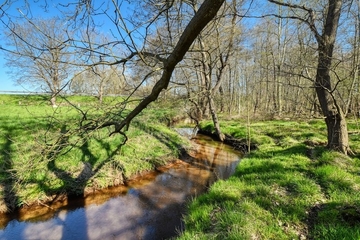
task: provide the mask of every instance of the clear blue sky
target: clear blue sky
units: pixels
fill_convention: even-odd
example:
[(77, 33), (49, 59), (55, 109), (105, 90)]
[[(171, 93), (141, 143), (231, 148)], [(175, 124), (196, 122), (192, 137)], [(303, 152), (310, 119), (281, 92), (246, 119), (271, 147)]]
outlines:
[(7, 69), (4, 65), (5, 65), (4, 56), (3, 58), (3, 53), (1, 54), (0, 63), (0, 67), (1, 65), (0, 72), (0, 91), (23, 91), (24, 89), (20, 86), (15, 86), (14, 84), (6, 73)]

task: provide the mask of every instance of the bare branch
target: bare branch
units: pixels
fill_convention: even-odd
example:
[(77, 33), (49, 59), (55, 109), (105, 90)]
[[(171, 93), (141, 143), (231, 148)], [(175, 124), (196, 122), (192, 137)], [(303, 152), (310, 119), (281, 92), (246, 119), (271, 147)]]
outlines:
[(279, 5), (287, 7), (294, 9), (298, 9), (307, 12), (308, 16), (306, 19), (299, 17), (293, 16), (285, 17), (276, 15), (272, 15), (274, 16), (282, 18), (286, 18), (295, 19), (300, 21), (303, 22), (308, 25), (315, 36), (316, 40), (320, 43), (323, 41), (321, 37), (321, 35), (317, 29), (315, 23), (315, 19), (316, 19), (314, 10), (305, 6), (305, 5), (292, 4), (278, 1), (276, 0), (267, 0), (270, 2)]

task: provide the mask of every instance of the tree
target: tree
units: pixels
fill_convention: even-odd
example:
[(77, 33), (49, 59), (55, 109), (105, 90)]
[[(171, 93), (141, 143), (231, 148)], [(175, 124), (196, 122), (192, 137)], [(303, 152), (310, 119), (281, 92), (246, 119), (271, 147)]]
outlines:
[(173, 71), (174, 71), (176, 65), (181, 61), (188, 50), (194, 41), (207, 24), (215, 17), (218, 11), (223, 4), (224, 0), (205, 0), (199, 9), (191, 20), (186, 27), (179, 39), (173, 50), (166, 59), (163, 60), (163, 68), (161, 77), (156, 83), (153, 88), (151, 93), (138, 104), (138, 106), (127, 115), (126, 118), (119, 123), (115, 123), (115, 132), (120, 132), (124, 127), (129, 125), (132, 119), (137, 115), (152, 102), (156, 100), (162, 90), (167, 88)]
[(314, 10), (303, 5), (291, 4), (273, 0), (268, 0), (271, 2), (294, 9), (304, 11), (306, 14), (306, 18), (303, 18), (296, 16), (291, 17), (307, 24), (314, 35), (318, 45), (318, 59), (316, 75), (314, 85), (316, 92), (327, 127), (328, 148), (340, 151), (346, 154), (350, 151), (349, 146), (347, 127), (345, 115), (340, 105), (335, 97), (334, 92), (338, 83), (333, 88), (331, 78), (334, 48), (339, 21), (342, 9), (342, 0), (329, 0), (324, 12), (326, 13), (323, 19), (323, 27), (322, 32), (319, 31)]
[(12, 69), (12, 75), (18, 84), (31, 85), (42, 90), (51, 93), (50, 101), (52, 106), (56, 108), (56, 97), (64, 87), (71, 71), (70, 59), (68, 39), (69, 32), (64, 29), (64, 23), (57, 18), (50, 19), (36, 19), (19, 22), (8, 25), (8, 29), (6, 35), (6, 40), (9, 47), (5, 58), (8, 66)]
[[(124, 102), (125, 105), (128, 100), (143, 84), (150, 77), (157, 79), (150, 92), (133, 110), (126, 115), (118, 113), (118, 118), (113, 114), (105, 115), (114, 117), (100, 120), (96, 119), (90, 120), (86, 115), (81, 119), (86, 119), (87, 124), (80, 124), (85, 130), (96, 129), (103, 127), (115, 126), (113, 133), (121, 132), (123, 128), (128, 126), (134, 117), (151, 103), (157, 99), (161, 91), (167, 88), (176, 65), (181, 61), (188, 50), (203, 29), (216, 15), (225, 0), (205, 0), (189, 22), (185, 22), (186, 27), (183, 32), (173, 38), (171, 42), (177, 42), (174, 47), (170, 45), (165, 48), (154, 51), (149, 47), (148, 37), (152, 35), (156, 25), (168, 20), (167, 14), (175, 4), (187, 6), (187, 2), (166, 1), (155, 4), (151, 1), (135, 1), (130, 5), (125, 1), (119, 1), (108, 4), (92, 1), (81, 1), (75, 4), (59, 4), (58, 6), (67, 22), (67, 28), (77, 32), (69, 36), (68, 31), (59, 36), (55, 36), (56, 28), (42, 29), (41, 24), (24, 15), (28, 23), (32, 25), (31, 29), (37, 36), (26, 38), (16, 32), (16, 28), (6, 24), (5, 25), (15, 41), (20, 43), (30, 50), (30, 54), (25, 54), (20, 51), (5, 49), (19, 57), (26, 59), (28, 64), (32, 60), (45, 61), (41, 64), (52, 71), (45, 72), (51, 77), (46, 80), (54, 96), (65, 86), (60, 83), (66, 78), (66, 74), (62, 75), (60, 71), (65, 68), (60, 67), (61, 64), (88, 69), (94, 69), (98, 66), (112, 66), (121, 65), (127, 71), (131, 73), (131, 67), (139, 63), (150, 68), (149, 74), (142, 74), (143, 78), (130, 95)], [(98, 18), (102, 16), (101, 21), (106, 21), (111, 38), (105, 41), (92, 38), (94, 34), (102, 26)], [(68, 59), (60, 59), (61, 54), (66, 48), (77, 54), (76, 58)], [(53, 40), (56, 44), (51, 45), (43, 42), (39, 46), (36, 41), (39, 41), (45, 39)], [(125, 8), (132, 9), (134, 14), (129, 19), (127, 11), (121, 11)], [(55, 33), (50, 35), (47, 29), (52, 29)], [(5, 16), (11, 17), (4, 12)], [(55, 65), (48, 65), (55, 62)], [(73, 77), (68, 75), (69, 79)]]
[[(236, 0), (229, 3), (225, 4), (217, 18), (211, 21), (205, 29), (199, 35), (190, 49), (185, 59), (179, 66), (181, 73), (187, 77), (174, 80), (180, 84), (185, 79), (185, 84), (189, 100), (193, 105), (192, 109), (187, 113), (197, 122), (210, 115), (212, 119), (218, 138), (222, 141), (225, 139), (225, 135), (221, 132), (218, 116), (217, 109), (223, 109), (224, 93), (222, 86), (225, 80), (225, 72), (230, 63), (239, 34), (236, 34), (237, 26), (237, 17), (236, 10), (237, 4)], [(189, 6), (189, 13), (198, 11), (199, 2), (193, 1)], [(176, 27), (172, 33), (177, 31)], [(216, 100), (220, 100), (218, 105)]]
[(103, 97), (107, 95), (119, 95), (123, 93), (125, 86), (124, 78), (119, 70), (115, 66), (99, 65), (94, 66), (94, 67), (86, 69), (75, 76), (71, 79), (70, 89), (73, 93), (77, 94), (81, 94), (94, 95), (99, 100), (99, 104), (103, 102)]

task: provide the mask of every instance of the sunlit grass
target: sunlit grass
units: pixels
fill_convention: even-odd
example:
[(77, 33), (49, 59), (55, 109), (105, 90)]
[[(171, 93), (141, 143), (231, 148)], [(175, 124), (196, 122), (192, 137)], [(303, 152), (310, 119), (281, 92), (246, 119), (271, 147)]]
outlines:
[[(245, 123), (231, 121), (222, 123), (222, 129), (225, 133), (247, 141), (249, 137), (252, 142), (258, 144), (258, 149), (246, 155), (239, 164), (234, 175), (227, 180), (215, 183), (206, 194), (197, 197), (188, 205), (188, 213), (185, 217), (185, 231), (178, 239), (360, 239), (360, 184), (360, 166), (358, 158), (345, 156), (339, 153), (326, 150), (326, 128), (323, 120), (312, 120), (307, 122), (279, 121), (253, 122), (250, 127)], [(350, 134), (352, 150), (356, 153), (360, 152), (358, 135)], [(201, 125), (209, 130), (213, 130), (211, 123), (207, 122)], [(350, 120), (349, 127), (350, 131), (359, 125)]]
[[(0, 95), (0, 205), (4, 205), (4, 200), (9, 207), (20, 206), (49, 198), (56, 194), (79, 194), (96, 189), (120, 184), (135, 174), (152, 169), (179, 155), (179, 148), (187, 144), (187, 140), (181, 137), (173, 130), (166, 127), (164, 119), (168, 113), (163, 110), (149, 109), (134, 121), (126, 133), (128, 140), (126, 145), (122, 146), (124, 138), (121, 134), (109, 135), (114, 129), (106, 128), (78, 135), (75, 130), (79, 127), (78, 120), (83, 117), (78, 110), (66, 103), (65, 99), (59, 99), (59, 107), (53, 108), (49, 105), (46, 98), (41, 96), (16, 96)], [(79, 108), (87, 112), (87, 117), (93, 117), (102, 116), (105, 112), (94, 97), (78, 97), (74, 96), (69, 98)], [(65, 146), (57, 142), (67, 129), (75, 132), (64, 138)], [(103, 99), (107, 104), (120, 101), (113, 98)]]

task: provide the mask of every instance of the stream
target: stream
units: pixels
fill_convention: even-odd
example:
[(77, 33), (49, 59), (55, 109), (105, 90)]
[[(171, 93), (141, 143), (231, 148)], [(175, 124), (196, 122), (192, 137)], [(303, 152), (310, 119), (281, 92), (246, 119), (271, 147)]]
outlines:
[(0, 240), (33, 239), (117, 239), (166, 239), (178, 235), (183, 229), (182, 217), (185, 213), (185, 205), (188, 200), (195, 196), (204, 192), (213, 183), (218, 179), (225, 179), (231, 176), (240, 160), (241, 153), (224, 144), (212, 140), (208, 137), (198, 134), (192, 141), (193, 147), (189, 155), (155, 171), (147, 173), (138, 178), (128, 182), (127, 186), (114, 187), (97, 191), (85, 198), (68, 199), (64, 202), (59, 201), (51, 205), (41, 206), (17, 212), (15, 216), (0, 220)]

